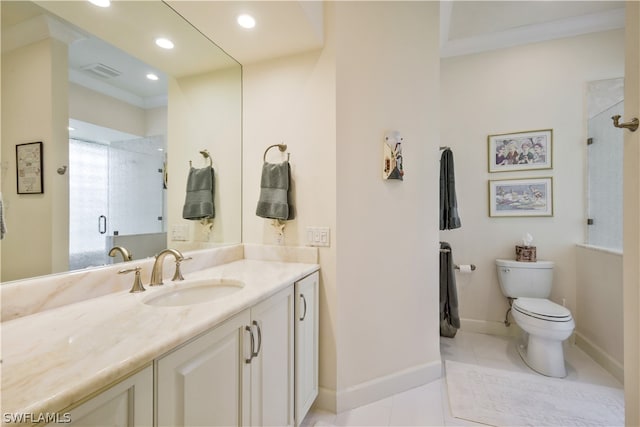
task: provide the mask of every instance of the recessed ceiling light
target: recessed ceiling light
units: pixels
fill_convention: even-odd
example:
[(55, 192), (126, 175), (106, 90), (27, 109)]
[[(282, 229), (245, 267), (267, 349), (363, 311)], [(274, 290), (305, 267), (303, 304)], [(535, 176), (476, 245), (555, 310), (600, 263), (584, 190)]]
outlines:
[(246, 14), (242, 14), (237, 17), (237, 23), (242, 27), (248, 29), (254, 28), (256, 24), (256, 22), (254, 18), (250, 15)]
[(160, 78), (158, 76), (152, 73), (149, 73), (145, 76), (150, 80), (156, 81)]
[(97, 6), (105, 8), (110, 6), (111, 3), (110, 0), (87, 0), (91, 3)]
[(157, 38), (155, 41), (156, 44), (160, 47), (166, 49), (172, 49), (174, 48), (174, 44), (171, 40), (164, 38)]

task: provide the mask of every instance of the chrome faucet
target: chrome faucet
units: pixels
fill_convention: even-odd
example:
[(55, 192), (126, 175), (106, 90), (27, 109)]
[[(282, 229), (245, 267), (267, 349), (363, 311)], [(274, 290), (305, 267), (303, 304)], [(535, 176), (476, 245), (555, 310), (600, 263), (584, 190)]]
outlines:
[(116, 246), (112, 248), (111, 248), (108, 254), (111, 257), (115, 257), (117, 253), (121, 254), (123, 258), (123, 261), (131, 261), (132, 259), (132, 254), (125, 248), (121, 246)]
[(150, 282), (150, 286), (157, 286), (163, 284), (163, 263), (164, 259), (168, 254), (173, 255), (176, 261), (176, 274), (174, 274), (174, 278), (179, 275), (179, 271), (178, 271), (180, 263), (184, 258), (182, 254), (178, 250), (172, 249), (165, 249), (156, 255), (154, 264), (152, 270)]

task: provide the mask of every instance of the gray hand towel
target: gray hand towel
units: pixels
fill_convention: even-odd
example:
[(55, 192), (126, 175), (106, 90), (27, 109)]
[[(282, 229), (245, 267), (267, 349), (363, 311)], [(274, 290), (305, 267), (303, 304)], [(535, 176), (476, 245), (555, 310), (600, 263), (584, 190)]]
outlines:
[(457, 200), (456, 196), (454, 167), (453, 154), (450, 149), (445, 149), (442, 154), (440, 165), (440, 230), (455, 229), (461, 227), (461, 221), (458, 214)]
[(214, 200), (215, 188), (214, 169), (211, 167), (196, 169), (192, 167), (190, 169), (187, 183), (185, 203), (183, 209), (183, 219), (197, 220), (207, 218), (215, 218), (215, 213)]
[(439, 269), (440, 279), (440, 335), (446, 337), (453, 338), (460, 327), (460, 321), (458, 309), (458, 303), (455, 274), (453, 261), (453, 257), (450, 244), (446, 242), (440, 242), (440, 265)]
[(294, 218), (295, 214), (291, 203), (290, 184), (290, 165), (288, 161), (277, 164), (264, 162), (263, 166), (261, 180), (261, 189), (259, 199), (256, 210), (256, 215), (265, 218), (285, 220), (290, 220)]

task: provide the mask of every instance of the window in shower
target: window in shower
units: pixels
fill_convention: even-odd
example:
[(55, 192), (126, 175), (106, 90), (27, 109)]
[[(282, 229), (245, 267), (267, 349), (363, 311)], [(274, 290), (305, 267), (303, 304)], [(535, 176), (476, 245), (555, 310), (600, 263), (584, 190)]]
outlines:
[(622, 251), (622, 243), (623, 233), (622, 229), (623, 159), (623, 133), (612, 125), (611, 116), (618, 114), (623, 116), (623, 78), (589, 82), (587, 90), (588, 119), (587, 178), (588, 200), (587, 205), (588, 213), (587, 244), (614, 250)]

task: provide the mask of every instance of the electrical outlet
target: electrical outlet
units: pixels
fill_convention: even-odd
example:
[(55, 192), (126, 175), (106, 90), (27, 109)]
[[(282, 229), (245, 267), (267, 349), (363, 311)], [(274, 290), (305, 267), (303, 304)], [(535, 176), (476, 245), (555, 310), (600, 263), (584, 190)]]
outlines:
[(307, 246), (322, 247), (330, 247), (330, 231), (329, 227), (306, 227)]

